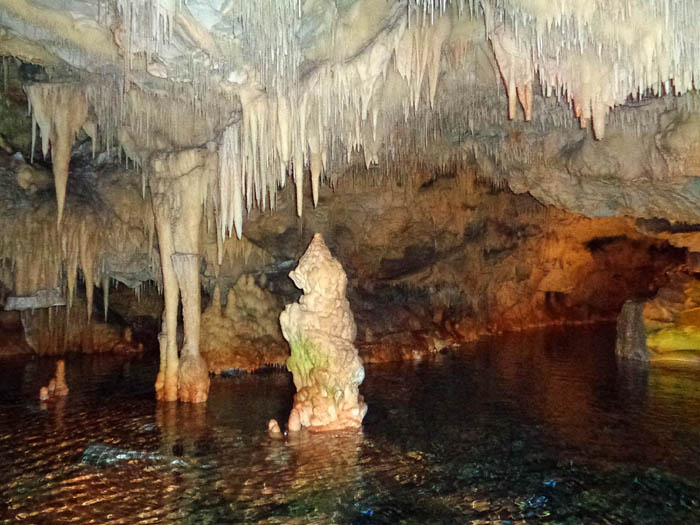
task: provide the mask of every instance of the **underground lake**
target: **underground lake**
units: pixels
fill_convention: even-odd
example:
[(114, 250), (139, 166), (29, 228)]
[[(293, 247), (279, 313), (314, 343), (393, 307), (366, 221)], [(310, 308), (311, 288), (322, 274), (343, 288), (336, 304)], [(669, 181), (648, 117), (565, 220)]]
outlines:
[(157, 369), (156, 356), (73, 355), (67, 358), (66, 378), (71, 390), (67, 397), (42, 403), (36, 397), (39, 386), (53, 374), (54, 358), (15, 359), (3, 363), (0, 379), (0, 456), (4, 461), (0, 479), (0, 520), (9, 523), (694, 523), (700, 511), (700, 377), (692, 371), (617, 365), (614, 353), (614, 325), (598, 325), (506, 335), (446, 350), (418, 361), (368, 365), (362, 390), (369, 407), (362, 429), (325, 433), (304, 432), (276, 439), (267, 434), (267, 420), (288, 415), (294, 390), (289, 373), (276, 369), (214, 377), (207, 404), (157, 403), (152, 396), (152, 379)]

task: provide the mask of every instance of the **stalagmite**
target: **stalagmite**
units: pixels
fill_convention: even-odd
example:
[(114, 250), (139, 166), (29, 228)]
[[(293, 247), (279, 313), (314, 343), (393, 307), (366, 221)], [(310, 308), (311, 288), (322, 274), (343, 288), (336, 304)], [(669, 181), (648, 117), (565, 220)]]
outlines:
[(346, 296), (347, 278), (339, 262), (332, 257), (320, 234), (315, 234), (307, 250), (290, 276), (296, 285), (303, 290), (304, 294), (298, 303), (288, 305), (279, 317), (282, 331), (291, 348), (291, 355), (286, 364), (292, 374), (297, 391), (288, 423), (289, 431), (298, 431), (302, 426), (317, 431), (360, 427), (367, 410), (358, 388), (364, 378), (364, 369), (353, 342), (356, 335), (356, 327)]
[(41, 402), (49, 400), (50, 396), (48, 387), (43, 385), (40, 389), (39, 398)]
[(48, 385), (40, 388), (40, 401), (47, 401), (54, 397), (64, 397), (68, 395), (69, 391), (65, 378), (65, 361), (61, 359), (56, 362), (56, 371), (54, 376), (50, 381)]
[[(170, 198), (167, 194), (157, 192), (152, 189), (153, 205), (161, 263), (164, 303), (164, 310), (161, 333), (159, 335), (159, 342), (161, 354), (161, 366), (165, 360), (165, 367), (159, 371), (159, 377), (156, 381), (156, 395), (159, 400), (168, 401), (174, 401), (178, 399), (177, 385), (179, 364), (176, 334), (177, 334), (177, 312), (179, 301), (179, 289), (171, 258), (175, 251), (173, 246), (172, 217)], [(162, 385), (162, 390), (157, 389)]]
[(178, 396), (181, 401), (195, 403), (207, 401), (209, 386), (208, 366), (200, 354), (199, 349), (201, 303), (199, 277), (201, 257), (197, 254), (188, 254), (176, 253), (171, 256), (181, 293), (183, 308), (183, 317), (185, 338), (180, 358), (178, 378)]
[(271, 419), (268, 423), (268, 434), (273, 438), (277, 438), (281, 437), (281, 430), (279, 426), (279, 424), (275, 419)]
[(69, 389), (66, 383), (65, 376), (65, 361), (62, 359), (58, 360), (56, 368), (55, 382), (54, 395), (59, 396), (64, 396), (68, 395)]
[(156, 394), (156, 398), (160, 400), (165, 400), (165, 378), (168, 360), (168, 338), (164, 325), (158, 335), (159, 351), (159, 368), (154, 386)]

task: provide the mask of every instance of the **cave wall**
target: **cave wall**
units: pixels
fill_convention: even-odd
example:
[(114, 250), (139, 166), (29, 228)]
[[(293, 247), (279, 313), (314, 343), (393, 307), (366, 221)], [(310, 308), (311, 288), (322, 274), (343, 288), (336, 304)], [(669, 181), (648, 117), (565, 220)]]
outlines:
[[(349, 275), (349, 300), (357, 320), (360, 340), (366, 343), (367, 353), (386, 351), (381, 347), (396, 346), (394, 352), (376, 359), (388, 359), (411, 354), (411, 349), (428, 350), (452, 340), (462, 340), (507, 330), (516, 330), (554, 323), (614, 320), (626, 298), (650, 296), (663, 280), (665, 270), (684, 262), (685, 250), (671, 248), (666, 241), (642, 235), (630, 219), (592, 219), (544, 206), (528, 195), (518, 195), (478, 178), (469, 167), (411, 173), (398, 180), (361, 174), (351, 183), (321, 191), (318, 207), (297, 218), (293, 212), (294, 201), (292, 191), (281, 192), (276, 213), (256, 216), (249, 222), (246, 237), (278, 261), (296, 260), (315, 232), (320, 232)], [(268, 275), (269, 286), (285, 294), (286, 271)]]
[[(437, 169), (419, 167), (397, 177), (394, 171), (378, 173), (361, 169), (344, 176), (334, 188), (321, 187), (317, 206), (297, 217), (295, 188), (289, 186), (278, 193), (276, 211), (250, 213), (243, 239), (228, 239), (220, 246), (209, 221), (202, 220), (199, 251), (204, 255), (200, 268), (204, 294), (202, 352), (216, 373), (232, 368), (252, 369), (284, 363), (287, 353), (275, 321), (284, 303), (295, 299), (298, 293), (287, 276), (315, 232), (321, 233), (350, 278), (348, 296), (357, 320), (362, 353), (366, 360), (400, 359), (439, 349), (450, 343), (497, 332), (550, 324), (614, 319), (625, 299), (650, 297), (663, 280), (665, 270), (684, 261), (685, 251), (646, 231), (631, 219), (613, 218), (592, 219), (543, 205), (527, 194), (518, 195), (479, 176), (478, 166), (465, 164)], [(161, 310), (158, 244), (152, 230), (150, 198), (142, 196), (139, 171), (119, 169), (111, 162), (92, 161), (88, 148), (76, 147), (62, 233), (55, 229), (55, 202), (50, 184), (41, 190), (22, 190), (18, 176), (23, 166), (6, 155), (2, 178), (8, 205), (4, 208), (5, 281), (15, 294), (27, 289), (56, 286), (73, 271), (81, 289), (88, 284), (83, 264), (92, 270), (94, 311), (122, 325), (154, 331), (158, 327)], [(91, 241), (83, 247), (92, 255), (83, 259), (80, 236)], [(22, 275), (33, 275), (35, 280), (24, 286)], [(22, 236), (12, 225), (25, 227)], [(84, 307), (73, 315), (87, 316)], [(109, 340), (104, 346), (114, 347), (117, 342)]]
[[(679, 232), (649, 231), (638, 217), (697, 223), (697, 98), (691, 81), (700, 51), (684, 13), (685, 0), (662, 12), (653, 4), (631, 11), (575, 3), (548, 6), (483, 0), (469, 4), (428, 2), (388, 3), (381, 0), (229, 3), (204, 15), (201, 2), (142, 4), (128, 0), (107, 3), (69, 0), (61, 13), (42, 1), (0, 2), (0, 54), (25, 60), (6, 59), (0, 125), (0, 225), (1, 280), (17, 295), (60, 289), (70, 307), (76, 290), (84, 288), (86, 326), (90, 326), (96, 298), (106, 319), (115, 281), (139, 291), (144, 283), (159, 291), (165, 286), (169, 353), (181, 345), (175, 332), (177, 295), (188, 288), (187, 325), (198, 326), (199, 285), (174, 287), (170, 252), (156, 236), (153, 203), (171, 203), (172, 213), (160, 215), (159, 231), (188, 237), (181, 250), (189, 256), (188, 282), (201, 281), (205, 295), (202, 352), (218, 356), (214, 370), (279, 363), (281, 352), (260, 350), (260, 333), (268, 333), (267, 350), (280, 341), (269, 322), (248, 322), (251, 317), (266, 318), (296, 294), (286, 276), (315, 232), (321, 232), (349, 275), (349, 299), (356, 314), (366, 360), (407, 357), (480, 335), (553, 323), (612, 319), (625, 299), (651, 296), (695, 242)], [(120, 294), (118, 318), (129, 324), (149, 316)], [(194, 153), (207, 155), (207, 167), (198, 172), (170, 161)], [(226, 356), (226, 333), (233, 331), (232, 346), (259, 349), (251, 359)], [(161, 183), (173, 176), (186, 177), (197, 198)], [(177, 204), (187, 201), (194, 227), (180, 228)], [(285, 53), (272, 45), (268, 35), (277, 35)], [(619, 30), (639, 21), (637, 34)], [(21, 115), (27, 94), (31, 117)], [(236, 309), (228, 303), (233, 289)]]

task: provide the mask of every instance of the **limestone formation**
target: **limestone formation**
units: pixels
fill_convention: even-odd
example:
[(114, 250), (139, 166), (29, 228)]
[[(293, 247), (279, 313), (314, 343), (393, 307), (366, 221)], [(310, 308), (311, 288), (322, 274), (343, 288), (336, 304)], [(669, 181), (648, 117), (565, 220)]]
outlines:
[(33, 113), (32, 130), (33, 144), (35, 135), (34, 125), (38, 125), (41, 130), (42, 142), (42, 152), (46, 158), (51, 146), (57, 205), (57, 225), (61, 225), (65, 202), (71, 149), (75, 136), (84, 124), (88, 114), (88, 106), (84, 91), (80, 85), (74, 84), (33, 84), (27, 87), (27, 92)]
[(54, 376), (50, 381), (48, 385), (40, 388), (40, 401), (47, 401), (54, 397), (64, 397), (68, 395), (69, 389), (66, 383), (65, 374), (65, 361), (61, 359), (56, 362), (56, 371)]
[(281, 308), (273, 294), (259, 286), (252, 275), (242, 275), (227, 293), (226, 307), (222, 309), (219, 287), (214, 288), (212, 304), (202, 313), (202, 333), (201, 352), (211, 372), (216, 373), (233, 369), (253, 371), (266, 366), (283, 366), (289, 353), (279, 328), (279, 315)]
[(56, 368), (55, 382), (54, 395), (59, 396), (66, 396), (69, 391), (65, 378), (65, 361), (61, 359), (62, 360), (58, 360)]
[(655, 297), (644, 304), (642, 313), (647, 345), (651, 354), (651, 363), (656, 365), (690, 367), (700, 367), (700, 321), (698, 312), (700, 312), (700, 282), (695, 275), (680, 271), (673, 274), (666, 285), (660, 288)]
[(646, 301), (626, 301), (618, 318), (616, 352), (618, 358), (635, 360), (659, 366), (686, 367), (700, 367), (700, 332), (698, 320), (698, 311), (700, 311), (700, 281), (695, 276), (684, 271), (676, 271), (670, 277), (667, 283), (658, 290), (655, 297)]
[[(72, 135), (82, 128), (100, 146), (118, 144), (136, 166), (144, 168), (155, 151), (197, 147), (215, 141), (219, 152), (216, 197), (218, 237), (242, 236), (244, 216), (256, 207), (265, 210), (276, 207), (276, 192), (290, 177), (296, 185), (297, 211), (304, 210), (304, 180), (311, 178), (311, 202), (317, 206), (321, 181), (337, 177), (334, 167), (358, 157), (365, 168), (421, 157), (438, 166), (473, 158), (482, 169), (524, 191), (532, 188), (542, 200), (560, 200), (547, 189), (556, 183), (568, 192), (581, 192), (566, 165), (570, 148), (623, 133), (633, 141), (665, 111), (645, 107), (656, 98), (665, 98), (671, 112), (692, 109), (700, 54), (693, 0), (601, 3), (498, 0), (413, 0), (399, 3), (376, 0), (323, 1), (263, 0), (256, 2), (190, 2), (118, 0), (107, 5), (91, 0), (72, 0), (63, 10), (37, 0), (3, 0), (0, 5), (3, 53), (53, 69), (66, 69), (81, 81), (28, 86), (44, 144), (54, 142), (58, 216), (61, 212)], [(656, 201), (673, 202), (673, 196), (695, 190), (658, 180), (671, 195), (650, 196), (640, 190), (628, 201), (596, 204), (650, 211)], [(675, 162), (661, 139), (641, 163)], [(530, 133), (541, 147), (534, 148), (520, 139)], [(548, 162), (552, 147), (562, 162)], [(567, 197), (570, 206), (589, 205)], [(608, 188), (623, 197), (630, 192)]]
[(183, 308), (183, 315), (185, 338), (180, 354), (178, 373), (178, 396), (181, 401), (196, 403), (206, 401), (208, 395), (209, 385), (208, 369), (206, 363), (199, 353), (201, 300), (200, 295), (199, 270), (201, 258), (198, 254), (180, 254), (176, 253), (171, 256), (180, 289)]
[(305, 292), (298, 303), (288, 305), (279, 317), (282, 331), (291, 348), (291, 355), (287, 361), (287, 366), (292, 373), (297, 391), (288, 424), (289, 431), (296, 431), (303, 427), (318, 431), (360, 427), (367, 409), (358, 388), (364, 378), (364, 369), (353, 342), (356, 335), (356, 326), (346, 297), (347, 277), (340, 264), (330, 253), (321, 235), (316, 234), (295, 270), (289, 274), (296, 286)]
[[(610, 319), (627, 299), (654, 296), (667, 262), (677, 263), (673, 246), (695, 248), (639, 225), (639, 218), (663, 219), (691, 234), (700, 222), (698, 171), (700, 46), (696, 0), (542, 1), (500, 0), (191, 1), (91, 0), (0, 0), (0, 50), (3, 56), (3, 102), (0, 106), (0, 280), (23, 305), (48, 306), (43, 290), (54, 290), (59, 300), (32, 316), (24, 312), (27, 342), (43, 341), (51, 354), (65, 350), (64, 339), (90, 349), (99, 339), (115, 349), (123, 327), (107, 326), (111, 290), (119, 282), (138, 293), (145, 285), (162, 293), (161, 368), (155, 384), (159, 399), (200, 401), (207, 397), (207, 372), (281, 362), (270, 322), (272, 300), (245, 279), (224, 312), (213, 304), (200, 320), (201, 289), (231, 288), (241, 275), (280, 275), (274, 265), (298, 259), (312, 232), (321, 232), (350, 276), (349, 294), (368, 354), (419, 357), (414, 341), (434, 353), (456, 341), (550, 323)], [(698, 320), (688, 299), (670, 325), (645, 328), (650, 348), (692, 347)], [(301, 392), (289, 426), (305, 426), (314, 412)], [(304, 372), (308, 340), (293, 340), (297, 372)], [(92, 325), (95, 294), (101, 295), (105, 323)], [(178, 306), (182, 300), (185, 344), (178, 348)], [(353, 334), (329, 346), (351, 355)], [(280, 305), (292, 293), (281, 284), (274, 290)], [(82, 300), (87, 321), (73, 324)], [(313, 324), (302, 328), (315, 337)]]
[[(152, 161), (153, 176), (150, 181), (156, 227), (158, 234), (164, 296), (163, 326), (159, 337), (161, 366), (155, 385), (157, 398), (166, 401), (178, 400), (196, 403), (206, 401), (209, 389), (208, 367), (199, 352), (201, 300), (199, 240), (203, 205), (212, 164), (217, 159), (209, 149), (186, 149), (169, 155), (156, 156)], [(177, 343), (178, 306), (182, 297), (185, 340), (179, 357)]]
[(32, 310), (23, 310), (20, 316), (26, 342), (38, 355), (60, 355), (70, 352), (127, 354), (140, 352), (139, 346), (126, 338), (124, 332), (118, 327), (94, 316), (88, 321), (85, 310), (87, 306), (82, 297), (76, 297), (70, 309), (62, 307), (39, 308)]
[(268, 433), (271, 437), (276, 438), (281, 437), (281, 430), (279, 426), (279, 424), (275, 419), (271, 419), (268, 423)]
[(627, 301), (623, 307), (617, 322), (616, 355), (619, 359), (626, 359), (644, 362), (648, 362), (650, 358), (648, 349), (646, 343), (646, 335), (643, 317), (644, 303), (632, 301)]

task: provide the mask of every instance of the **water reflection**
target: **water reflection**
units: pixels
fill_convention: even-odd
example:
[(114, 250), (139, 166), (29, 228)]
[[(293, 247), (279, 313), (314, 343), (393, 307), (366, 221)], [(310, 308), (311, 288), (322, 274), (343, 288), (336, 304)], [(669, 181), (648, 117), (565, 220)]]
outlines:
[(693, 522), (700, 511), (700, 378), (689, 371), (628, 368), (615, 365), (612, 331), (577, 329), (503, 337), (419, 362), (368, 366), (363, 392), (370, 405), (363, 432), (300, 435), (281, 440), (269, 438), (266, 431), (269, 418), (287, 419), (293, 392), (289, 375), (281, 372), (213, 379), (209, 403), (199, 405), (154, 402), (151, 390), (157, 362), (149, 357), (86, 356), (67, 359), (68, 397), (40, 405), (36, 392), (55, 370), (55, 359), (6, 362), (0, 372), (0, 455), (6, 468), (0, 471), (0, 521), (36, 523), (397, 523), (526, 521), (581, 522)]

